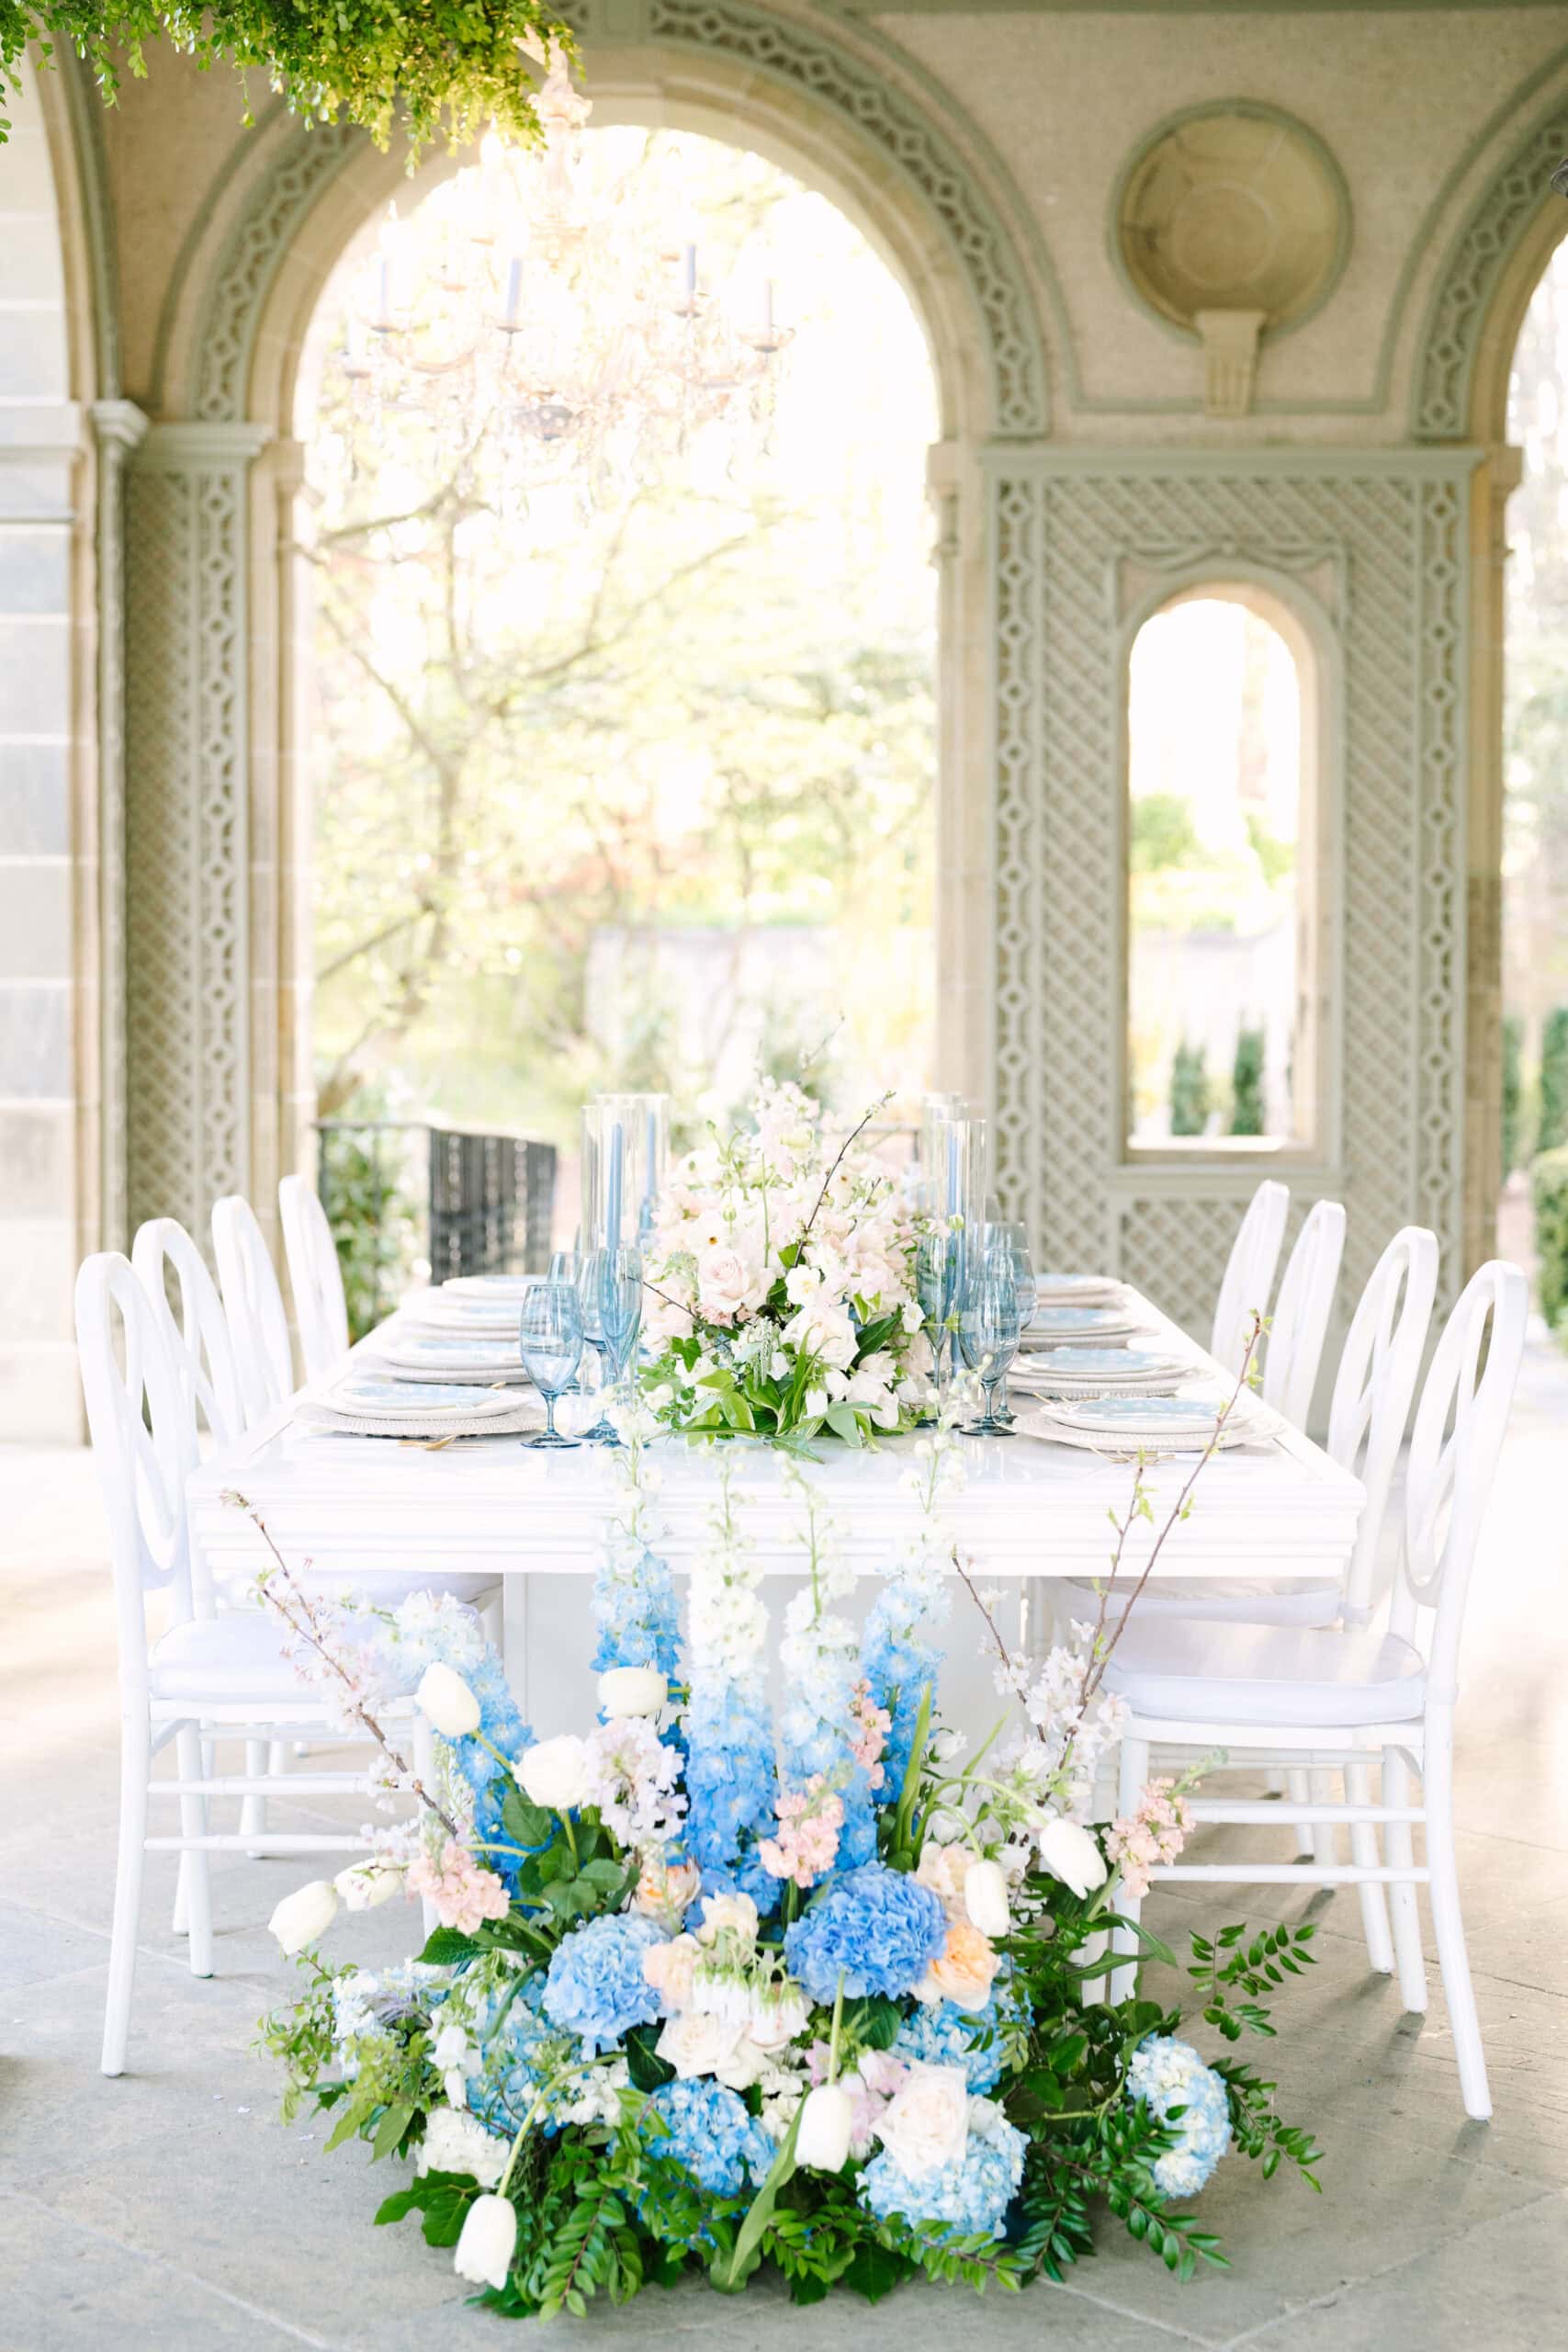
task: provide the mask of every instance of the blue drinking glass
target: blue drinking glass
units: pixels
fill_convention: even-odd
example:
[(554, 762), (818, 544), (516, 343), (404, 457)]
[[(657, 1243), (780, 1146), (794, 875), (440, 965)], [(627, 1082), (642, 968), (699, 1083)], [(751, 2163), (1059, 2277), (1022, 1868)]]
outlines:
[(521, 1440), (527, 1446), (563, 1448), (575, 1446), (579, 1441), (559, 1435), (554, 1425), (555, 1401), (570, 1384), (581, 1361), (583, 1340), (581, 1309), (576, 1287), (569, 1282), (545, 1280), (529, 1292), (520, 1306), (519, 1343), (522, 1361), (546, 1404), (546, 1430)]
[(922, 1236), (918, 1244), (916, 1261), (916, 1290), (924, 1329), (933, 1354), (933, 1376), (939, 1397), (941, 1393), (942, 1358), (956, 1276), (957, 1256), (953, 1236), (944, 1229)]
[(596, 1253), (596, 1283), (600, 1319), (615, 1386), (623, 1387), (627, 1384), (636, 1354), (642, 1317), (643, 1291), (643, 1260), (638, 1248), (624, 1246)]
[(969, 1434), (1010, 1435), (1010, 1419), (1003, 1419), (997, 1410), (996, 1394), (1017, 1351), (1020, 1331), (1018, 1286), (1010, 1250), (999, 1245), (985, 1252), (975, 1266), (960, 1309), (958, 1342), (964, 1363), (980, 1377), (985, 1396), (985, 1410), (978, 1421), (965, 1426)]
[[(608, 1346), (605, 1340), (601, 1309), (600, 1261), (605, 1253), (600, 1250), (581, 1254), (577, 1286), (586, 1348), (592, 1349), (597, 1361), (598, 1376), (596, 1385), (602, 1396), (611, 1385)], [(584, 1434), (584, 1442), (613, 1446), (621, 1442), (613, 1424), (602, 1409), (599, 1419)]]

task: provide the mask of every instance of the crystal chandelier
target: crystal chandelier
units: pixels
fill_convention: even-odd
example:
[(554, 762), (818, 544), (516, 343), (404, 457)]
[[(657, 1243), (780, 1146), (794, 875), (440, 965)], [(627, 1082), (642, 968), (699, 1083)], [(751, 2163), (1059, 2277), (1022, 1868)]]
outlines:
[(610, 181), (586, 165), (582, 133), (591, 109), (556, 51), (538, 96), (543, 151), (509, 149), (493, 131), (481, 142), (479, 160), (400, 221), (394, 209), (351, 298), (344, 346), (335, 355), (355, 433), (383, 438), (395, 417), (423, 427), (451, 460), (500, 469), (503, 484), (521, 490), (570, 479), (592, 501), (648, 478), (709, 428), (721, 428), (733, 454), (745, 443), (765, 449), (782, 356), (794, 334), (775, 319), (773, 280), (757, 283), (742, 317), (738, 288), (712, 288), (694, 239), (672, 243), (639, 201), (635, 171)]

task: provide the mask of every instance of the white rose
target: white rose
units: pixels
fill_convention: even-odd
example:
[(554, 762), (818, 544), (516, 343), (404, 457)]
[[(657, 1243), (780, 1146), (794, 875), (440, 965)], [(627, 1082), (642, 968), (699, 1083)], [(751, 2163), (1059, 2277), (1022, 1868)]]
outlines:
[(468, 2175), (483, 2188), (494, 2189), (504, 2170), (511, 2143), (489, 2132), (469, 2113), (449, 2107), (432, 2109), (417, 2157), (417, 2170)]
[(993, 1939), (1006, 1936), (1011, 1924), (1006, 1875), (998, 1862), (985, 1859), (973, 1862), (964, 1879), (963, 1901), (970, 1923), (983, 1934)]
[(516, 2242), (517, 2216), (510, 2199), (486, 2193), (469, 2207), (454, 2256), (454, 2267), (457, 2277), (501, 2290), (506, 2283)]
[(470, 1735), (480, 1725), (480, 1704), (468, 1683), (451, 1668), (437, 1661), (426, 1668), (415, 1693), (416, 1702), (438, 1733), (450, 1739)]
[(921, 2178), (962, 2159), (967, 2140), (969, 2087), (964, 2069), (919, 2064), (911, 2065), (909, 2075), (873, 2127), (875, 2133), (899, 2167), (912, 2178)]
[(732, 2089), (744, 2089), (756, 2080), (764, 2063), (763, 2054), (740, 2028), (714, 2016), (690, 2012), (669, 2018), (662, 2028), (655, 2048), (682, 2079), (711, 2074)]
[(403, 1873), (399, 1866), (374, 1855), (363, 1862), (349, 1866), (336, 1875), (333, 1885), (350, 1911), (360, 1911), (378, 1906), (399, 1892), (403, 1883)]
[(802, 2108), (795, 2144), (796, 2165), (833, 2173), (840, 2172), (849, 2156), (854, 2120), (853, 2107), (848, 2094), (836, 2084), (822, 2084), (810, 2091)]
[(667, 1697), (667, 1678), (656, 1669), (644, 1667), (623, 1667), (607, 1669), (599, 1676), (597, 1690), (601, 1710), (612, 1719), (659, 1715)]
[(332, 1883), (321, 1880), (306, 1883), (276, 1905), (268, 1925), (285, 1956), (292, 1957), (320, 1939), (333, 1920), (338, 1907), (338, 1896)]
[(518, 1771), (524, 1790), (534, 1804), (562, 1814), (586, 1803), (593, 1780), (587, 1743), (573, 1735), (563, 1735), (527, 1748), (520, 1758)]
[(720, 1932), (731, 1930), (746, 1944), (755, 1943), (760, 1917), (754, 1901), (745, 1894), (721, 1894), (705, 1898), (703, 1904), (703, 1923), (697, 1931), (699, 1940), (705, 1945), (712, 1945)]
[(645, 1916), (666, 1918), (677, 1923), (699, 1893), (702, 1874), (696, 1865), (683, 1862), (668, 1862), (656, 1853), (645, 1860), (632, 1901), (632, 1908)]
[(1047, 1871), (1081, 1897), (1106, 1881), (1108, 1867), (1096, 1839), (1081, 1826), (1062, 1816), (1052, 1817), (1037, 1833), (1036, 1841), (1042, 1863)]
[(732, 1318), (759, 1305), (767, 1289), (757, 1270), (748, 1265), (739, 1251), (730, 1247), (720, 1246), (699, 1250), (696, 1261), (699, 1307), (704, 1315), (714, 1320)]

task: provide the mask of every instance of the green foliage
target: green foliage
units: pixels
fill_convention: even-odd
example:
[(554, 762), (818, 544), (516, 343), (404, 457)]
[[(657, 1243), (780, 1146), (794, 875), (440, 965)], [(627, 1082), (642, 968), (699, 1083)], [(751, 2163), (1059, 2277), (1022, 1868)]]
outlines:
[(1161, 790), (1139, 794), (1130, 803), (1129, 864), (1133, 873), (1150, 873), (1188, 865), (1196, 859), (1201, 846), (1190, 800), (1184, 796)]
[(1238, 1029), (1233, 1066), (1232, 1083), (1233, 1095), (1229, 1132), (1234, 1136), (1260, 1136), (1266, 1131), (1263, 1089), (1265, 1037), (1262, 1028), (1245, 1024)]
[(1501, 1031), (1502, 1060), (1502, 1172), (1505, 1182), (1520, 1163), (1523, 1095), (1522, 1057), (1524, 1023), (1518, 1013), (1505, 1014)]
[(386, 147), (396, 118), (405, 120), (413, 154), (446, 130), (455, 143), (473, 139), (492, 120), (513, 139), (531, 145), (539, 136), (529, 66), (517, 51), (518, 40), (529, 34), (571, 48), (570, 32), (543, 0), (208, 0), (204, 7), (181, 0), (0, 0), (0, 101), (17, 84), (17, 70), (28, 40), (65, 41), (88, 63), (107, 103), (118, 98), (121, 51), (133, 77), (145, 76), (144, 44), (161, 35), (205, 69), (220, 61), (239, 70), (245, 96), (244, 121), (251, 122), (249, 75), (286, 91), (290, 107), (307, 121), (347, 118)]
[(1551, 1152), (1568, 1142), (1568, 1005), (1558, 1005), (1547, 1014), (1542, 1025), (1539, 1086), (1539, 1123), (1536, 1149), (1540, 1153)]
[(1201, 1044), (1190, 1045), (1184, 1037), (1176, 1048), (1171, 1066), (1169, 1133), (1174, 1136), (1196, 1136), (1204, 1134), (1210, 1111), (1210, 1091), (1205, 1064), (1205, 1049)]
[(1272, 2038), (1275, 2030), (1255, 1997), (1236, 2002), (1230, 1997), (1236, 1991), (1256, 1997), (1283, 1984), (1285, 1974), (1298, 1975), (1316, 1959), (1307, 1948), (1315, 1934), (1315, 1926), (1310, 1924), (1293, 1928), (1284, 1925), (1259, 1933), (1248, 1942), (1245, 1925), (1225, 1927), (1213, 1944), (1194, 1932), (1190, 1940), (1194, 1959), (1188, 1971), (1202, 2001), (1201, 2016), (1229, 2041), (1238, 2041), (1245, 2030)]
[(1540, 1304), (1548, 1326), (1562, 1335), (1568, 1335), (1568, 1146), (1540, 1156), (1532, 1164), (1531, 1174)]
[(1270, 831), (1263, 819), (1256, 809), (1248, 808), (1244, 815), (1249, 843), (1258, 860), (1264, 881), (1271, 890), (1295, 874), (1297, 847), (1293, 842), (1283, 840)]
[(327, 1177), (326, 1202), (344, 1292), (351, 1340), (357, 1341), (387, 1314), (408, 1280), (414, 1228), (414, 1208), (400, 1180), (397, 1135), (337, 1128), (319, 1136)]

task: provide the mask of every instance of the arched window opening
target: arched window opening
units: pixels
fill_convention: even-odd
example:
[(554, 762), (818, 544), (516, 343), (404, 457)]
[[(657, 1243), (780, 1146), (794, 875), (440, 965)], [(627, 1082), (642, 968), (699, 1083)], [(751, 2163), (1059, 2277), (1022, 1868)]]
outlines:
[[(1506, 616), (1503, 911), (1502, 1162), (1505, 1183), (1498, 1242), (1505, 1254), (1528, 1261), (1531, 1254), (1529, 1165), (1540, 1154), (1568, 1142), (1568, 243), (1558, 246), (1531, 299), (1517, 342), (1509, 388), (1507, 438), (1523, 452), (1522, 478), (1508, 508)], [(1548, 1315), (1562, 1311), (1556, 1289), (1551, 1289)]]
[[(937, 403), (926, 342), (903, 289), (872, 246), (834, 206), (759, 156), (692, 134), (612, 128), (584, 133), (585, 165), (600, 186), (660, 222), (665, 245), (795, 331), (764, 425), (738, 458), (700, 430), (656, 464), (590, 465), (519, 485), (486, 463), (434, 463), (430, 435), (389, 410), (369, 439), (350, 426), (354, 380), (329, 355), (373, 347), (383, 227), (372, 222), (324, 290), (305, 376), (314, 516), (316, 1058), (320, 1116), (427, 1115), (574, 1143), (577, 1105), (592, 1089), (663, 1086), (694, 1112), (731, 1104), (758, 1068), (797, 1075), (846, 1112), (888, 1086), (911, 1103), (929, 1079), (933, 1004), (936, 592), (924, 480)], [(462, 212), (459, 173), (406, 213), (396, 237), (448, 239)]]
[(1141, 626), (1130, 653), (1127, 687), (1127, 1146), (1135, 1156), (1221, 1151), (1309, 1151), (1318, 1143), (1320, 1050), (1316, 1014), (1317, 833), (1315, 659), (1305, 631), (1278, 599), (1250, 583), (1203, 582), (1165, 604)]

